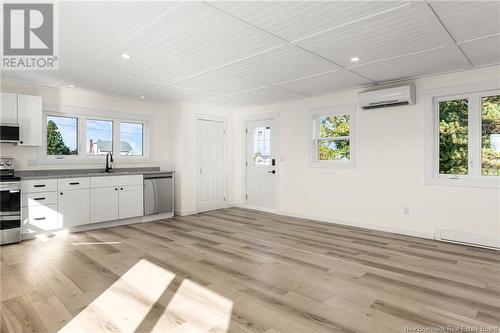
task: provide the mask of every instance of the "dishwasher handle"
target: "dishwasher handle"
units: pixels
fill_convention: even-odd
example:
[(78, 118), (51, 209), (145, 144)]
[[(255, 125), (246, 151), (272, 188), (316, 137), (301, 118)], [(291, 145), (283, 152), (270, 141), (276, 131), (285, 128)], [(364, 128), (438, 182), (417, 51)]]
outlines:
[(153, 175), (144, 175), (143, 178), (146, 179), (154, 179), (169, 178), (173, 178), (173, 175), (171, 174), (155, 174)]

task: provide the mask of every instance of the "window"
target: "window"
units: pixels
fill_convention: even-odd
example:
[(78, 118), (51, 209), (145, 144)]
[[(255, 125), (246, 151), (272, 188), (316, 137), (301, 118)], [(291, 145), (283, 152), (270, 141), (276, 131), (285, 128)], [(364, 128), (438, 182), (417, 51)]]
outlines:
[(105, 155), (111, 152), (114, 156), (116, 162), (127, 163), (149, 163), (150, 141), (149, 118), (143, 119), (134, 114), (129, 114), (130, 118), (121, 119), (112, 116), (116, 115), (127, 116), (127, 114), (97, 110), (92, 110), (85, 108), (55, 106), (49, 105), (43, 114), (43, 118), (46, 125), (44, 129), (44, 144), (38, 148), (38, 155), (37, 164), (43, 164), (76, 163), (101, 164)]
[(253, 138), (254, 147), (253, 162), (254, 166), (271, 166), (271, 127), (258, 127), (254, 129)]
[(435, 183), (448, 185), (500, 187), (500, 145), (500, 91), (483, 91), (485, 92), (464, 93), (432, 98), (433, 112), (431, 128), (434, 134), (434, 141), (431, 158), (433, 162), (432, 173), (428, 179)]
[(347, 105), (345, 106), (340, 106), (317, 109), (312, 111), (313, 129), (313, 145), (312, 162), (313, 166), (354, 167), (353, 152), (353, 125), (355, 105)]
[(105, 155), (109, 152), (113, 152), (113, 121), (88, 119), (86, 122), (86, 129), (87, 133), (86, 140), (87, 154), (92, 155)]
[(465, 175), (468, 173), (468, 99), (454, 99), (454, 100), (439, 101), (439, 170), (440, 174)]
[(47, 119), (47, 155), (78, 155), (78, 119), (70, 117), (48, 116)]
[(482, 148), (481, 153), (481, 157), (482, 175), (487, 176), (500, 176), (500, 95), (494, 95), (492, 96), (484, 96), (481, 100), (481, 144)]
[(120, 125), (120, 155), (125, 156), (143, 156), (143, 123), (132, 123), (122, 122)]

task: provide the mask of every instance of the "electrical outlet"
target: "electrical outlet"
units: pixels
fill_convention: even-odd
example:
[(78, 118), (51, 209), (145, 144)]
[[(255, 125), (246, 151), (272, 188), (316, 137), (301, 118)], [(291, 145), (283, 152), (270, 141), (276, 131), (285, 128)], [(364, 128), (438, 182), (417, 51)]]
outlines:
[(36, 159), (28, 159), (28, 165), (31, 166), (36, 166), (37, 164), (37, 163)]
[(406, 216), (410, 215), (410, 206), (404, 206), (403, 209), (403, 215), (408, 215)]

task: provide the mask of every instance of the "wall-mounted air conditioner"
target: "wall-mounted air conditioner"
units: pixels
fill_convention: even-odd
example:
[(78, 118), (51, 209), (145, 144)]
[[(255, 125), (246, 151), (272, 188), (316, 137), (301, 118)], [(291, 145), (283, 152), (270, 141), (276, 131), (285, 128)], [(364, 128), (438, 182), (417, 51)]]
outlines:
[(369, 90), (358, 94), (358, 101), (360, 108), (364, 109), (364, 110), (397, 106), (415, 104), (415, 85), (411, 82), (410, 84), (381, 88)]

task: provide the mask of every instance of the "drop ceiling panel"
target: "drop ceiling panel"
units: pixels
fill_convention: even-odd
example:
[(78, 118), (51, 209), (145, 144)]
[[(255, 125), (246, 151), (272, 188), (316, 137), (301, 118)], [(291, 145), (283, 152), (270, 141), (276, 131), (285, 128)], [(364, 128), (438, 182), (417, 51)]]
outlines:
[(213, 99), (215, 96), (209, 94), (182, 89), (168, 86), (162, 86), (146, 92), (142, 94), (148, 102), (154, 102), (162, 104), (167, 104), (171, 103), (187, 101), (194, 102), (201, 102), (207, 100)]
[(348, 89), (370, 84), (371, 82), (347, 71), (343, 70), (341, 70), (334, 72), (290, 82), (285, 83), (278, 85), (281, 87), (288, 88), (311, 96), (322, 95), (335, 92), (336, 91)]
[(123, 77), (101, 72), (87, 71), (85, 73), (65, 81), (64, 84), (73, 84), (78, 87), (97, 91), (103, 93), (126, 96), (130, 96), (135, 94), (138, 92), (143, 91), (157, 87), (158, 85)]
[(162, 13), (172, 9), (180, 4), (175, 2), (155, 1), (71, 1), (66, 2), (62, 1), (59, 4), (60, 25), (69, 29), (85, 33), (94, 38), (110, 40), (117, 42), (129, 36), (149, 22), (155, 17)]
[(73, 76), (81, 72), (78, 68), (73, 67), (60, 64), (59, 70), (52, 70), (30, 71), (25, 70), (19, 71), (1, 71), (1, 77), (3, 78), (26, 82), (28, 82), (46, 86), (56, 86), (60, 82)]
[(438, 37), (423, 20), (419, 13), (411, 7), (406, 6), (359, 22), (341, 27), (297, 42), (301, 46), (327, 58), (343, 66), (349, 66), (351, 57), (356, 56), (361, 59), (359, 64), (435, 48), (444, 45)]
[(231, 107), (253, 105), (260, 105), (271, 104), (291, 100), (306, 98), (308, 96), (297, 92), (277, 87), (267, 87), (230, 96), (217, 98), (207, 102), (211, 104)]
[(284, 46), (260, 54), (256, 56), (222, 67), (222, 71), (259, 82), (272, 84), (322, 73), (339, 69), (339, 67), (328, 61), (296, 47)]
[(450, 48), (442, 48), (440, 49), (421, 53), (410, 56), (403, 57), (360, 66), (352, 69), (353, 71), (373, 80), (381, 82), (404, 79), (432, 74), (464, 69), (462, 59), (457, 55), (456, 51)]
[(433, 1), (431, 6), (446, 28), (457, 42), (473, 39), (493, 34), (500, 33), (500, 2), (496, 1)]
[(92, 61), (106, 52), (116, 44), (108, 40), (99, 38), (94, 38), (87, 34), (78, 31), (62, 28), (59, 31), (61, 40), (59, 44), (60, 54), (59, 58), (62, 62), (80, 67), (88, 66)]
[(191, 9), (184, 14), (171, 21), (161, 20), (133, 38), (131, 42), (137, 47), (142, 49), (151, 50), (172, 56), (181, 57), (187, 61), (212, 67), (223, 65), (280, 45), (275, 38), (264, 33), (250, 28), (238, 21), (202, 3), (191, 4)]
[(312, 1), (308, 2), (304, 1), (291, 2), (281, 1), (226, 1), (222, 2), (209, 2), (209, 4), (218, 8), (258, 27), (290, 41), (308, 36), (336, 26), (339, 26), (366, 16), (404, 4), (403, 2), (361, 1), (344, 2), (342, 1)]
[[(114, 52), (108, 54), (102, 57), (92, 64), (92, 68), (97, 70), (130, 77), (141, 80), (154, 82), (162, 84), (167, 84), (198, 73), (208, 70), (208, 67), (187, 63), (182, 59), (173, 57), (150, 51), (134, 48), (124, 46), (119, 48)], [(120, 56), (123, 52), (131, 55), (131, 59), (124, 59)]]
[(174, 84), (177, 87), (187, 89), (202, 91), (217, 95), (229, 95), (244, 91), (258, 88), (263, 86), (263, 84), (254, 82), (236, 77), (217, 71), (211, 71), (182, 81)]
[(491, 64), (500, 63), (500, 35), (496, 35), (489, 38), (480, 39), (460, 44), (460, 47), (471, 62), (475, 66), (479, 66)]

